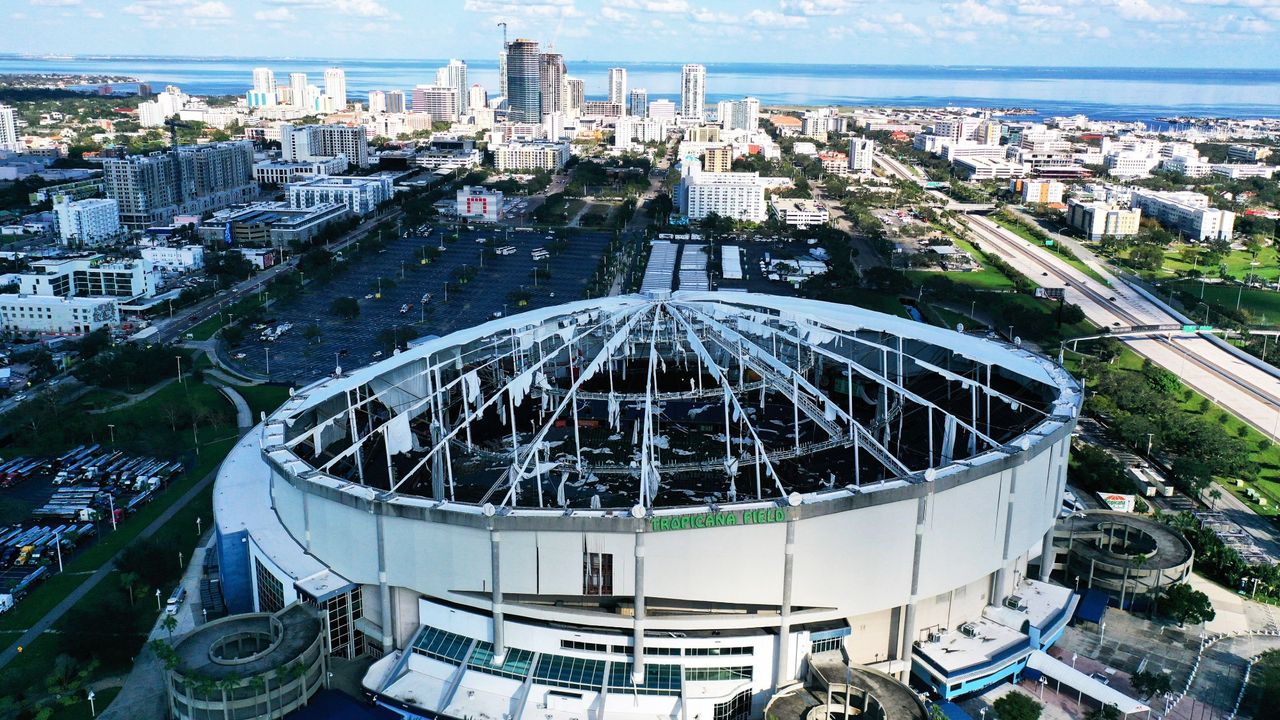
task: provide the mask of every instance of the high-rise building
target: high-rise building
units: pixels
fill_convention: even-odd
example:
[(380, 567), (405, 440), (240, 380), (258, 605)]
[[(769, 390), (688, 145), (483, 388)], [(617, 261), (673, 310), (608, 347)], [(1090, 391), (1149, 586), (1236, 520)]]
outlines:
[(541, 115), (563, 111), (566, 105), (564, 95), (565, 64), (562, 55), (558, 53), (544, 53), (539, 56), (541, 105)]
[(324, 78), (324, 95), (331, 99), (333, 110), (338, 111), (344, 110), (348, 107), (345, 71), (340, 68), (330, 68), (325, 71)]
[(452, 58), (447, 65), (437, 70), (436, 86), (454, 89), (455, 97), (455, 108), (456, 116), (448, 119), (454, 119), (458, 116), (466, 115), (469, 111), (469, 85), (467, 81), (467, 66), (465, 62)]
[(280, 125), (281, 160), (288, 163), (303, 163), (321, 161), (342, 155), (353, 165), (367, 167), (369, 163), (367, 135), (362, 127), (350, 127), (336, 124), (295, 126), (290, 124)]
[(688, 64), (682, 67), (681, 89), (680, 116), (684, 118), (702, 120), (705, 112), (706, 72), (704, 65)]
[(608, 69), (608, 101), (621, 104), (625, 104), (627, 99), (627, 72), (626, 68), (616, 67)]
[(648, 118), (658, 120), (674, 120), (677, 114), (674, 101), (663, 99), (658, 99), (649, 103), (648, 112)]
[(130, 229), (143, 229), (152, 225), (170, 222), (175, 214), (200, 213), (222, 208), (247, 200), (256, 194), (257, 186), (253, 179), (254, 146), (251, 141), (244, 140), (182, 147), (177, 150), (119, 159), (106, 159), (103, 163), (103, 182), (106, 195), (119, 203), (120, 223)]
[(391, 113), (402, 113), (406, 111), (405, 93), (400, 90), (394, 90), (386, 93), (386, 112)]
[(368, 100), (368, 111), (371, 113), (382, 113), (386, 112), (386, 92), (378, 90), (369, 91)]
[(505, 97), (508, 95), (508, 87), (507, 83), (508, 75), (508, 67), (507, 60), (508, 58), (509, 44), (505, 42), (499, 54), (498, 73), (498, 91), (500, 96)]
[(255, 92), (270, 93), (274, 93), (276, 89), (276, 84), (274, 74), (270, 68), (265, 67), (253, 68), (253, 89)]
[(643, 88), (637, 88), (632, 90), (629, 94), (627, 105), (627, 114), (639, 118), (643, 118), (647, 116), (648, 102), (647, 90)]
[(743, 130), (752, 132), (758, 129), (758, 123), (760, 106), (759, 100), (753, 97), (747, 97), (737, 101), (722, 101), (717, 104), (718, 119), (723, 129), (728, 130)]
[(307, 98), (308, 78), (306, 73), (289, 73), (289, 84), (292, 101), (293, 106), (300, 109), (309, 109), (306, 104)]
[(581, 78), (565, 77), (566, 93), (566, 109), (571, 110), (581, 110), (585, 102), (585, 83)]
[(17, 136), (16, 117), (14, 108), (0, 104), (0, 150), (13, 151), (17, 151), (20, 147)]
[(849, 141), (848, 164), (849, 172), (857, 174), (872, 174), (873, 164), (875, 149), (875, 143), (872, 139), (857, 137), (851, 137)]
[(542, 104), (540, 82), (540, 63), (538, 42), (525, 39), (518, 39), (507, 45), (506, 58), (506, 94), (508, 105), (508, 119), (513, 122), (537, 123), (541, 121)]
[(69, 247), (84, 247), (97, 245), (114, 239), (120, 234), (119, 207), (117, 201), (111, 199), (95, 198), (72, 201), (60, 195), (53, 205), (57, 220), (59, 233), (63, 244)]
[(435, 85), (429, 86), (416, 86), (413, 92), (412, 109), (414, 113), (428, 113), (433, 120), (453, 121), (457, 116), (457, 94), (452, 88)]
[(477, 83), (472, 85), (468, 91), (467, 110), (468, 114), (476, 109), (488, 108), (488, 95), (484, 86)]

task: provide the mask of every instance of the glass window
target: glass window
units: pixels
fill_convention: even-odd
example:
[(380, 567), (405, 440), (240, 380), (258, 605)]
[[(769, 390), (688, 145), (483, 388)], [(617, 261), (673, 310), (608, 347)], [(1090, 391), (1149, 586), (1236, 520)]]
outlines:
[(544, 684), (570, 688), (597, 690), (601, 687), (604, 677), (605, 661), (565, 656), (544, 654), (540, 656), (534, 673), (534, 679)]
[(701, 682), (710, 681), (733, 680), (750, 680), (752, 676), (752, 668), (748, 666), (741, 666), (737, 667), (685, 668), (685, 679), (692, 682), (697, 681)]
[(749, 720), (751, 708), (751, 690), (745, 690), (726, 702), (715, 704), (713, 711), (713, 720)]
[(283, 596), (283, 583), (277, 578), (263, 565), (261, 561), (255, 558), (255, 570), (257, 586), (259, 612), (275, 613), (284, 607)]
[(828, 651), (837, 650), (841, 647), (843, 637), (834, 637), (825, 639), (813, 641), (811, 652), (815, 654)]
[(528, 650), (515, 648), (508, 648), (504, 662), (499, 666), (493, 664), (493, 647), (491, 643), (486, 641), (478, 641), (468, 660), (468, 667), (481, 672), (522, 681), (528, 676), (534, 653)]
[(426, 656), (456, 665), (460, 665), (472, 641), (470, 638), (425, 625), (424, 631), (414, 645), (414, 650)]
[(687, 648), (684, 655), (691, 656), (731, 656), (752, 655), (752, 649), (749, 645), (740, 647), (724, 647), (702, 648)]
[(645, 675), (644, 684), (634, 685), (632, 675), (633, 663), (615, 662), (610, 664), (609, 683), (609, 690), (644, 695), (679, 695), (681, 691), (680, 666), (673, 664), (658, 664), (646, 663), (644, 667)]

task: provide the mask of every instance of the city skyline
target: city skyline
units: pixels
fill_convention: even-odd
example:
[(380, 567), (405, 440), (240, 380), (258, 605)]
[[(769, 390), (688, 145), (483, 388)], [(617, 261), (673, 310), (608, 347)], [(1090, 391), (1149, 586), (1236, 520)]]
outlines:
[[(592, 0), (447, 0), (427, 9), (407, 0), (172, 0), (18, 0), (7, 17), (37, 31), (17, 34), (14, 53), (136, 54), (143, 47), (152, 55), (297, 57), (288, 52), (271, 52), (283, 43), (327, 41), (332, 59), (412, 58), (423, 54), (418, 22), (431, 20), (430, 55), (474, 59), (492, 57), (502, 42), (497, 22), (508, 22), (509, 37), (535, 37), (570, 61), (760, 63), (1146, 67), (1221, 67), (1229, 49), (1232, 67), (1275, 68), (1276, 31), (1280, 18), (1280, 0), (1197, 0), (1180, 4), (1155, 0), (1113, 0), (1086, 6), (1070, 0), (921, 0), (895, 6), (892, 12), (857, 0), (701, 0), (613, 0), (605, 3)], [(137, 19), (116, 24), (112, 33), (100, 33), (102, 17)], [(999, 55), (993, 57), (991, 35), (1000, 34)]]

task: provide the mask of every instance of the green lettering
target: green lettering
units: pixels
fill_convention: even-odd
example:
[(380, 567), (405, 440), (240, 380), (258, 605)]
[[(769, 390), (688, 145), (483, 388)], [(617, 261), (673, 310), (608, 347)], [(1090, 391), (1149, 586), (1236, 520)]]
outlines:
[(726, 525), (736, 525), (738, 520), (737, 514), (733, 513), (726, 513)]
[(651, 531), (660, 531), (660, 519), (654, 518), (651, 522)]
[(701, 528), (705, 527), (706, 519), (706, 515), (698, 515), (693, 518), (693, 523), (695, 528)]

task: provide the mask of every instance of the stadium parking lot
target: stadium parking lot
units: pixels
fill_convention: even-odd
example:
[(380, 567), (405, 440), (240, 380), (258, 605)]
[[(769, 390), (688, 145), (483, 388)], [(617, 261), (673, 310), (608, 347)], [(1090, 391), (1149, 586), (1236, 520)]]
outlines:
[[(461, 231), (459, 240), (444, 243), (444, 253), (426, 265), (419, 264), (425, 247), (441, 247), (441, 233), (450, 238), (454, 230), (440, 226), (428, 237), (408, 237), (390, 241), (382, 252), (354, 257), (325, 286), (309, 282), (306, 292), (284, 303), (272, 305), (268, 315), (274, 324), (291, 323), (293, 328), (273, 341), (263, 340), (258, 333), (250, 333), (242, 344), (227, 351), (229, 363), (265, 376), (269, 360), (271, 380), (304, 384), (332, 373), (336, 363), (349, 370), (378, 360), (375, 354), (383, 350), (378, 338), (383, 331), (413, 326), (399, 342), (426, 335), (442, 335), (492, 319), (495, 313), (512, 313), (580, 299), (613, 235), (609, 232), (580, 231), (570, 236), (567, 250), (536, 264), (550, 269), (550, 279), (534, 281), (531, 251), (548, 246), (547, 232), (493, 228), (474, 228)], [(346, 296), (355, 297), (360, 305), (360, 316), (348, 322), (333, 315), (329, 307), (334, 299)], [(473, 279), (445, 298), (445, 285), (463, 265), (479, 270)], [(481, 260), (483, 246), (477, 240), (497, 237), (496, 246), (514, 245), (516, 253)], [(530, 294), (528, 305), (519, 309), (507, 299), (521, 288)], [(302, 330), (312, 322), (320, 327), (320, 337), (306, 340)], [(378, 278), (383, 278), (381, 299), (365, 297), (377, 291)], [(424, 307), (421, 299), (429, 293), (431, 297)]]

